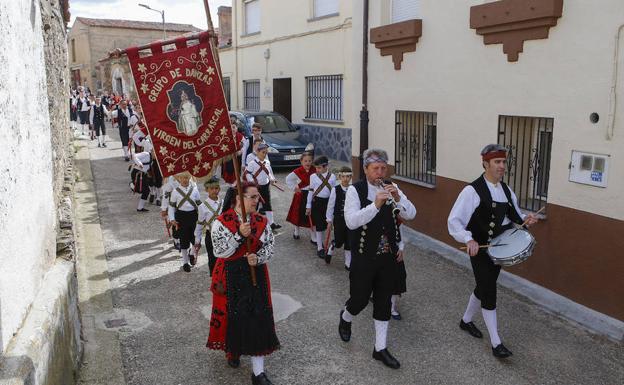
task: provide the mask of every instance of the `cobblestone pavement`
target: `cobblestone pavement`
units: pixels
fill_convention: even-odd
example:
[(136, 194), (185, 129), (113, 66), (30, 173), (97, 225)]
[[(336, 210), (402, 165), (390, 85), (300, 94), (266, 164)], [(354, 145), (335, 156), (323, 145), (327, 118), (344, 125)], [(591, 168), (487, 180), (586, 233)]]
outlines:
[[(417, 245), (407, 245), (408, 292), (399, 303), (403, 321), (390, 321), (389, 348), (402, 364), (400, 370), (391, 370), (371, 358), (374, 341), (374, 333), (370, 307), (355, 319), (351, 343), (342, 343), (337, 334), (338, 313), (348, 294), (348, 274), (343, 267), (343, 254), (339, 251), (329, 267), (315, 255), (315, 247), (304, 237), (297, 241), (291, 237), (292, 227), (284, 221), (292, 194), (273, 189), (276, 219), (285, 226), (276, 237), (276, 253), (269, 266), (276, 305), (276, 328), (283, 348), (266, 359), (266, 371), (274, 384), (624, 384), (624, 350), (621, 345), (591, 334), (544, 311), (528, 300), (505, 289), (499, 291), (499, 325), (501, 337), (515, 355), (504, 362), (493, 358), (487, 339), (476, 340), (459, 330), (458, 323), (473, 284), (471, 272), (433, 253), (420, 250)], [(108, 316), (107, 328), (118, 331), (122, 347), (123, 371), (128, 384), (250, 384), (250, 361), (244, 357), (240, 369), (229, 369), (222, 353), (205, 348), (211, 304), (207, 259), (204, 248), (197, 265), (190, 274), (181, 270), (179, 257), (168, 241), (156, 206), (150, 205), (148, 214), (135, 212), (137, 196), (129, 191), (128, 163), (122, 160), (119, 142), (110, 142), (108, 148), (99, 148), (91, 141), (90, 152), (115, 314)], [(478, 316), (475, 323), (485, 332), (484, 322)], [(277, 172), (278, 179), (283, 182), (286, 172)], [(91, 280), (106, 279), (92, 275)]]

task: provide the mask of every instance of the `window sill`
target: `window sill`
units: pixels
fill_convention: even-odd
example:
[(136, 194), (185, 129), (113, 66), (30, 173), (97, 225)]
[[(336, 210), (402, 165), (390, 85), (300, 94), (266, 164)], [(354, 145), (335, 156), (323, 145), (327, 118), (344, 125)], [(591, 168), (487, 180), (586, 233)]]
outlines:
[(326, 119), (310, 118), (304, 118), (301, 120), (305, 122), (316, 123), (335, 124), (345, 125), (343, 124), (346, 123), (342, 120), (330, 120)]
[(326, 14), (328, 15), (317, 16), (307, 19), (307, 22), (313, 22), (321, 20), (339, 16), (340, 15), (337, 11), (336, 13)]
[(431, 189), (435, 189), (436, 187), (435, 185), (420, 181), (396, 175), (394, 175), (390, 178), (392, 179), (415, 185), (426, 188)]
[(244, 38), (253, 36), (260, 35), (261, 31), (256, 32), (250, 33), (240, 35), (240, 38)]

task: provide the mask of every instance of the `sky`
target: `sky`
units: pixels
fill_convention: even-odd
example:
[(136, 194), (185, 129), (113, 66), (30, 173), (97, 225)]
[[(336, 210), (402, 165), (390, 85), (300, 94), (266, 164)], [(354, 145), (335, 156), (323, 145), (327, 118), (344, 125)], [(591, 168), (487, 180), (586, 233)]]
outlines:
[[(162, 21), (160, 13), (138, 6), (139, 2), (145, 4), (152, 8), (165, 11), (165, 22), (191, 24), (202, 29), (207, 29), (207, 20), (206, 20), (203, 0), (69, 0), (71, 16), (70, 26), (72, 25), (76, 17), (119, 19), (160, 22)], [(232, 0), (208, 0), (214, 26), (218, 28), (217, 10), (219, 6), (231, 6)]]

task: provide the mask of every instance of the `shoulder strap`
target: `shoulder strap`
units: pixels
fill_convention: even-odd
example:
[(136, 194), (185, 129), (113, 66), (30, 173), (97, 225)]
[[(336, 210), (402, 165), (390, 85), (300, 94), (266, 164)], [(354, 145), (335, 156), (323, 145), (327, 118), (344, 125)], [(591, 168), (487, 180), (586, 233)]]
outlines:
[(187, 194), (184, 193), (180, 188), (181, 187), (176, 187), (176, 191), (180, 194), (182, 198), (177, 202), (177, 204), (176, 208), (180, 208), (184, 203), (185, 202), (187, 202), (193, 206), (196, 211), (198, 205), (197, 202), (193, 201), (191, 197), (191, 196), (193, 192), (193, 186), (190, 186), (190, 188)]
[(520, 224), (523, 222), (513, 203), (511, 192), (508, 186), (503, 182), (501, 182), (502, 187), (505, 194), (507, 198), (509, 206), (508, 208), (507, 215), (511, 221), (515, 223)]

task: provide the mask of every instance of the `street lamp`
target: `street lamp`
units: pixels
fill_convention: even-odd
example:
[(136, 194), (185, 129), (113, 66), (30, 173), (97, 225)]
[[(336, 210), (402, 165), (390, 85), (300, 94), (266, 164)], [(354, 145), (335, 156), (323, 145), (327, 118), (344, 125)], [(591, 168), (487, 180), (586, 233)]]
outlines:
[(165, 18), (164, 10), (160, 10), (154, 9), (149, 6), (148, 5), (139, 3), (138, 5), (147, 9), (150, 10), (160, 13), (162, 18), (163, 30), (163, 40), (166, 40)]

